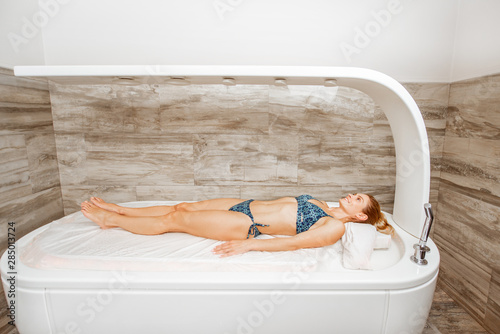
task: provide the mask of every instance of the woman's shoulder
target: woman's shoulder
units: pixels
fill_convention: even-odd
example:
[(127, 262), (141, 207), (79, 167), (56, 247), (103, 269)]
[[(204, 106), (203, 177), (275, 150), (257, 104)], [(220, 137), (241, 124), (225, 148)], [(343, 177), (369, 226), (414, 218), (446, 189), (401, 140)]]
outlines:
[(310, 228), (316, 232), (311, 232), (316, 234), (319, 238), (323, 244), (322, 246), (329, 245), (334, 243), (341, 239), (345, 232), (345, 227), (343, 223), (337, 219), (330, 217), (324, 217)]
[(315, 224), (311, 226), (311, 228), (316, 227), (326, 226), (329, 228), (333, 228), (336, 230), (342, 230), (342, 234), (345, 229), (345, 226), (343, 222), (333, 217), (328, 215), (319, 219)]
[(345, 224), (341, 221), (333, 217), (329, 216), (327, 217), (325, 217), (325, 222), (324, 224), (329, 226), (336, 231), (341, 233), (343, 235), (345, 231)]

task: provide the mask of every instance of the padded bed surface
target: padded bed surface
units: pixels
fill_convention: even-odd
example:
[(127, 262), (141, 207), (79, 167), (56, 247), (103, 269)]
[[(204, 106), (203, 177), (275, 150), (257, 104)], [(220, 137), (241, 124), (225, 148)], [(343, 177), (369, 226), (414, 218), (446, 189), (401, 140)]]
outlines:
[[(137, 235), (118, 228), (103, 230), (83, 216), (82, 212), (76, 212), (51, 223), (48, 227), (20, 249), (20, 259), (25, 265), (39, 269), (117, 270), (138, 271), (303, 271), (319, 271), (326, 272), (346, 270), (342, 265), (342, 241), (328, 247), (279, 252), (251, 252), (226, 258), (222, 258), (212, 253), (212, 249), (222, 242), (179, 233), (170, 233), (154, 236)], [(124, 204), (130, 207), (161, 205), (170, 205), (172, 202), (133, 202)], [(374, 266), (376, 270), (386, 267), (393, 261), (389, 260)], [(375, 251), (390, 255), (394, 245), (387, 250)], [(257, 238), (274, 238), (268, 235), (261, 235)]]

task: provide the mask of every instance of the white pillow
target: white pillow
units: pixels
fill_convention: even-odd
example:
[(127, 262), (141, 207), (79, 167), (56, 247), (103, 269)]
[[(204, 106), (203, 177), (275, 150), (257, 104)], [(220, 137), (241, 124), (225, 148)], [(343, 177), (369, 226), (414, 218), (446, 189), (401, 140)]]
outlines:
[(374, 249), (387, 249), (390, 247), (392, 239), (391, 235), (382, 233), (377, 231), (376, 234), (376, 239), (374, 247)]
[[(352, 269), (371, 269), (370, 258), (374, 248), (388, 248), (391, 240), (390, 235), (386, 236), (376, 231), (376, 229), (373, 225), (367, 224), (349, 222), (345, 224), (345, 232), (342, 238), (342, 243), (344, 248), (343, 255), (343, 264), (345, 268)], [(379, 238), (376, 237), (380, 234)]]

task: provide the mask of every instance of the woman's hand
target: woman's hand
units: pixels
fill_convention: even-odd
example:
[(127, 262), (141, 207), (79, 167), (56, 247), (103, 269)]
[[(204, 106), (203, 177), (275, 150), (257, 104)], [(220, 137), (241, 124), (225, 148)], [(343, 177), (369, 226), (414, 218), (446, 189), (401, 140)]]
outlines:
[(252, 240), (235, 240), (226, 242), (217, 246), (213, 248), (213, 253), (222, 257), (226, 257), (245, 253), (251, 250), (251, 246)]

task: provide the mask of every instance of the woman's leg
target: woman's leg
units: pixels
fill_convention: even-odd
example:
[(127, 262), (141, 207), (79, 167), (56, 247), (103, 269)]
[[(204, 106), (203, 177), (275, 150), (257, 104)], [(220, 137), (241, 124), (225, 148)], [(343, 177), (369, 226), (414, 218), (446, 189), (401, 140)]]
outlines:
[(105, 210), (117, 213), (121, 215), (140, 217), (153, 216), (161, 216), (169, 213), (175, 210), (175, 206), (156, 206), (137, 208), (133, 208), (125, 207), (112, 203), (105, 202), (103, 199), (96, 197), (91, 197), (90, 200), (93, 204)]
[(217, 210), (222, 210), (226, 211), (234, 205), (244, 201), (241, 199), (232, 199), (230, 198), (207, 200), (189, 203), (183, 202), (173, 206), (156, 206), (137, 208), (131, 208), (120, 206), (116, 204), (106, 202), (102, 199), (97, 197), (91, 197), (91, 202), (95, 205), (105, 210), (128, 216), (141, 217), (162, 216), (174, 211), (194, 211)]
[(165, 233), (165, 232), (162, 220), (162, 216), (152, 217), (137, 217), (127, 216), (103, 209), (87, 201), (81, 204), (81, 210), (84, 216), (96, 223), (103, 229), (106, 229), (114, 227), (121, 227), (124, 229), (133, 233), (147, 235), (155, 235)]
[(220, 210), (198, 211), (173, 211), (166, 215), (154, 217), (133, 217), (121, 215), (117, 213), (105, 210), (89, 202), (84, 202), (82, 205), (82, 213), (88, 218), (103, 228), (120, 227), (133, 233), (147, 235), (156, 235), (168, 232), (182, 232), (201, 237), (224, 241), (229, 240), (246, 239), (249, 228), (252, 223), (251, 219), (247, 215), (237, 212)]

